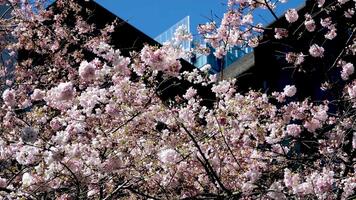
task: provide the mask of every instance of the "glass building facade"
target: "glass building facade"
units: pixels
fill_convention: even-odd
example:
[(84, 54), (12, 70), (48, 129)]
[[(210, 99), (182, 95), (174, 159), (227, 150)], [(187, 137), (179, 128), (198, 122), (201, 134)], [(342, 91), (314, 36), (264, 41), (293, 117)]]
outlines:
[[(213, 55), (214, 49), (210, 47), (205, 43), (204, 39), (198, 37), (194, 37), (192, 42), (186, 41), (181, 45), (184, 50), (189, 50), (194, 48), (194, 44), (199, 44), (200, 46), (209, 47), (210, 51), (210, 55), (193, 55), (191, 59), (186, 60), (198, 68), (200, 68), (208, 64), (212, 65), (211, 66), (211, 73), (219, 73), (222, 69), (226, 68), (240, 58), (249, 53), (253, 51), (253, 49), (249, 47), (235, 47), (230, 49), (223, 59), (218, 59)], [(180, 27), (184, 26), (190, 34), (190, 18), (191, 17), (187, 16), (156, 37), (155, 38), (156, 41), (162, 44), (166, 42), (172, 41), (174, 39), (176, 30)]]
[[(170, 41), (175, 37), (175, 33), (178, 28), (183, 27), (190, 33), (190, 17), (188, 16), (186, 16), (168, 29), (156, 37), (154, 39), (158, 42), (162, 44), (163, 44)], [(192, 46), (191, 42), (189, 41), (184, 41), (181, 45), (184, 50), (190, 50)]]

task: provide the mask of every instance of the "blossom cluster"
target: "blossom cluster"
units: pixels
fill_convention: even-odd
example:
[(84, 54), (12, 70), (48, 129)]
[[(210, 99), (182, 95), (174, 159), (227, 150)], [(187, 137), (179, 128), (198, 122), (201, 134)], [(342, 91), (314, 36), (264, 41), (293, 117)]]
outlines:
[[(355, 39), (353, 33), (339, 55), (330, 63), (327, 56), (331, 50), (322, 42), (312, 40), (305, 48), (285, 53), (287, 64), (302, 69), (311, 59), (328, 63), (328, 69), (337, 73), (330, 76), (330, 88), (340, 89), (337, 98), (318, 101), (301, 95), (306, 88), (301, 88), (292, 82), (275, 91), (239, 90), (239, 79), (219, 80), (217, 75), (209, 75), (209, 64), (200, 70), (182, 71), (181, 59), (187, 55), (176, 43), (166, 44), (160, 47), (145, 45), (140, 51), (132, 51), (126, 56), (110, 42), (110, 34), (115, 31), (114, 22), (99, 30), (87, 21), (93, 12), (74, 0), (57, 0), (53, 8), (43, 9), (41, 0), (33, 4), (15, 0), (0, 1), (0, 5), (5, 2), (13, 6), (13, 25), (6, 28), (18, 39), (7, 41), (7, 48), (22, 53), (16, 64), (13, 77), (7, 77), (1, 94), (0, 127), (0, 197), (7, 199), (150, 199), (210, 198), (221, 199), (342, 199), (353, 198), (356, 190), (355, 173), (356, 133), (355, 127), (356, 87), (353, 61), (349, 58), (355, 55)], [(228, 0), (227, 9), (219, 25), (215, 21), (198, 26), (199, 31), (214, 50), (215, 56), (220, 59), (233, 46), (258, 46), (263, 27), (254, 24), (253, 13), (256, 9), (274, 10), (276, 5), (285, 1), (262, 1)], [(288, 27), (273, 27), (271, 40), (281, 41), (294, 36), (288, 25), (300, 23), (298, 27), (305, 27), (307, 34), (314, 34), (322, 26), (321, 37), (327, 43), (340, 36), (336, 20), (329, 16), (316, 20), (317, 13), (328, 13), (340, 9), (346, 20), (353, 15), (352, 8), (354, 2), (343, 0), (336, 1), (329, 5), (323, 0), (314, 1), (316, 11), (302, 17), (295, 8), (287, 10), (283, 19)], [(191, 36), (181, 27), (175, 35), (177, 41), (191, 40)], [(162, 96), (168, 89), (174, 94), (173, 99)], [(172, 86), (181, 92), (172, 91)]]

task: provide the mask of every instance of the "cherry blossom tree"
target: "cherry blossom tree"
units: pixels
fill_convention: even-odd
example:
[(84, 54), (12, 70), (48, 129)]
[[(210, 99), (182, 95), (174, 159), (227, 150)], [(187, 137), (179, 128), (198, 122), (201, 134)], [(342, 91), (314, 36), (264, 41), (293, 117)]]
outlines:
[[(294, 98), (304, 89), (288, 84), (281, 91), (264, 92), (252, 90), (245, 92), (240, 91), (235, 79), (218, 81), (218, 76), (209, 74), (208, 65), (201, 70), (182, 71), (182, 59), (192, 53), (206, 52), (205, 48), (197, 48), (188, 53), (179, 48), (179, 42), (193, 38), (185, 30), (177, 32), (175, 41), (160, 47), (146, 45), (139, 51), (133, 51), (126, 57), (112, 43), (110, 36), (118, 27), (116, 20), (100, 29), (87, 21), (93, 11), (85, 9), (75, 0), (58, 0), (46, 10), (47, 1), (0, 0), (0, 5), (8, 5), (11, 18), (1, 18), (0, 28), (1, 48), (17, 59), (12, 76), (6, 76), (9, 72), (8, 62), (3, 61), (1, 65), (2, 87), (0, 119), (0, 196), (4, 199), (240, 199), (351, 199), (355, 197), (356, 183), (356, 127), (355, 123), (356, 103), (356, 81), (354, 77), (354, 59), (356, 46), (354, 18), (355, 2), (350, 0), (325, 1), (321, 0), (312, 0), (313, 7), (303, 17), (296, 8), (290, 8), (281, 19), (286, 21), (286, 27), (265, 28), (253, 21), (253, 13), (259, 9), (267, 9), (276, 19), (275, 8), (286, 1), (252, 0), (228, 0), (226, 12), (220, 22), (212, 21), (199, 26), (198, 30), (208, 44), (213, 47), (215, 56), (220, 59), (231, 47), (257, 47), (261, 41), (297, 41), (298, 37), (293, 33), (308, 34), (309, 42), (296, 51), (282, 52), (286, 65), (291, 66), (299, 73), (308, 73), (313, 69), (306, 67), (318, 61), (324, 65), (313, 66), (333, 70), (326, 82), (320, 82), (320, 87), (328, 92), (338, 88), (340, 95), (319, 102), (311, 98)], [(173, 79), (188, 86), (182, 94), (169, 98), (162, 95), (171, 88), (161, 86)], [(346, 43), (336, 55), (328, 43), (346, 35), (340, 33), (340, 29), (347, 30)], [(339, 24), (348, 25), (339, 29)], [(208, 91), (208, 96), (201, 91)]]

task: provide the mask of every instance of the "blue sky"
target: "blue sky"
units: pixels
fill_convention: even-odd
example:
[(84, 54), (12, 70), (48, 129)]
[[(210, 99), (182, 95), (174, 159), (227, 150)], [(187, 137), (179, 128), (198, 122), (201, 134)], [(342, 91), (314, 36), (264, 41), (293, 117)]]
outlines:
[[(190, 16), (191, 24), (191, 29), (193, 33), (196, 32), (196, 25), (207, 22), (210, 17), (211, 19), (212, 14), (221, 17), (226, 10), (226, 0), (95, 0), (100, 4), (121, 18), (125, 20), (153, 38), (166, 30), (188, 14)], [(289, 7), (298, 7), (303, 4), (304, 0), (289, 0), (288, 3), (284, 4), (276, 11), (279, 16)], [(273, 21), (273, 17), (266, 11), (260, 11), (255, 16), (256, 21), (268, 23)]]

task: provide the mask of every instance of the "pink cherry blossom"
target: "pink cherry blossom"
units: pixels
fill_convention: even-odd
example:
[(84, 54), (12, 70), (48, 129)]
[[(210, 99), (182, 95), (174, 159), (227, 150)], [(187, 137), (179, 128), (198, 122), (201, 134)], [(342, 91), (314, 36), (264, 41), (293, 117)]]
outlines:
[(257, 47), (259, 43), (259, 42), (258, 38), (253, 38), (248, 41), (248, 45), (253, 48)]
[(295, 22), (297, 21), (299, 17), (298, 12), (294, 9), (288, 9), (286, 13), (285, 12), (285, 17), (288, 22), (291, 23)]
[(354, 108), (356, 108), (356, 81), (353, 81), (353, 82), (347, 85), (345, 89), (347, 93), (347, 95), (351, 102)]
[(22, 176), (22, 184), (24, 187), (28, 187), (32, 185), (34, 183), (34, 179), (31, 174), (26, 172), (26, 174), (25, 172)]
[(323, 57), (324, 55), (324, 51), (325, 51), (323, 47), (318, 46), (317, 44), (313, 44), (313, 46), (312, 44), (309, 50), (310, 55), (313, 57)]
[(85, 81), (89, 81), (95, 78), (95, 73), (96, 69), (95, 65), (91, 64), (93, 63), (89, 63), (86, 61), (84, 61), (80, 64), (79, 69), (79, 76)]
[(69, 108), (70, 107), (75, 94), (75, 90), (72, 83), (70, 82), (61, 82), (63, 83), (59, 83), (57, 87), (52, 88), (48, 91), (46, 96), (44, 99), (49, 105), (56, 108), (61, 109)]
[(306, 121), (304, 125), (304, 126), (308, 131), (313, 133), (314, 132), (318, 129), (322, 127), (321, 122), (319, 120), (312, 118), (314, 119), (309, 120), (311, 121)]
[(281, 39), (285, 37), (288, 37), (288, 33), (287, 29), (281, 28), (275, 28), (275, 36), (273, 36), (277, 39)]
[(10, 106), (14, 106), (16, 104), (15, 95), (15, 91), (11, 89), (7, 89), (3, 92), (2, 97), (3, 101), (4, 100), (5, 105)]
[(321, 26), (325, 27), (329, 27), (332, 23), (332, 19), (329, 17), (325, 18), (322, 18), (320, 21)]
[(330, 40), (334, 39), (337, 35), (336, 30), (337, 32), (335, 25), (331, 25), (328, 27), (329, 31), (325, 34), (325, 38)]
[(35, 89), (33, 92), (32, 96), (31, 94), (31, 99), (35, 101), (37, 101), (42, 100), (45, 96), (45, 92), (39, 89)]
[(158, 155), (161, 162), (169, 164), (170, 163), (172, 164), (178, 161), (179, 159), (179, 155), (175, 150), (171, 149), (167, 148), (169, 149), (165, 149), (159, 152)]
[(287, 130), (287, 134), (295, 137), (298, 137), (301, 132), (301, 127), (299, 125), (293, 124), (289, 124), (291, 125), (287, 125), (286, 132)]
[(344, 4), (349, 1), (351, 0), (338, 0), (338, 1), (340, 4)]
[(194, 97), (197, 93), (197, 90), (191, 87), (187, 90), (187, 91), (185, 95), (183, 95), (184, 98), (188, 100), (189, 100)]
[(34, 164), (37, 160), (38, 162), (39, 156), (39, 149), (35, 147), (29, 146), (24, 146), (19, 149), (15, 156), (18, 163), (25, 165)]
[(296, 187), (299, 183), (300, 179), (298, 174), (294, 174), (287, 168), (285, 168), (284, 171), (284, 182), (285, 186), (291, 188)]
[(74, 95), (74, 93), (73, 84), (70, 82), (66, 82), (64, 83), (60, 83), (57, 87), (52, 90), (53, 94), (53, 98), (54, 98), (61, 101), (67, 101), (72, 99)]
[(309, 32), (313, 32), (314, 31), (316, 27), (315, 22), (309, 14), (308, 14), (305, 16), (306, 20), (304, 23), (304, 24), (306, 28)]
[(352, 18), (355, 13), (355, 9), (353, 8), (349, 8), (348, 10), (344, 12), (344, 16), (347, 18)]
[(325, 2), (325, 0), (317, 0), (318, 6), (319, 8), (323, 6)]
[(283, 93), (284, 95), (288, 97), (292, 97), (296, 94), (297, 90), (297, 89), (294, 85), (290, 86), (292, 85), (289, 85), (285, 86)]
[[(0, 176), (0, 188), (6, 188), (7, 184), (7, 180), (5, 178), (1, 178)], [(0, 4), (1, 4), (1, 3), (0, 2)]]
[(286, 61), (289, 63), (291, 63), (295, 65), (300, 65), (304, 62), (304, 58), (306, 56), (302, 53), (297, 53), (299, 54), (292, 52), (288, 52), (286, 55)]
[(354, 73), (354, 65), (351, 63), (347, 63), (342, 66), (341, 76), (343, 80), (348, 80), (350, 76)]
[(184, 26), (186, 25), (183, 25), (179, 26), (176, 30), (174, 34), (175, 38), (175, 39), (177, 42), (188, 41), (192, 41), (193, 39), (193, 37), (191, 33), (189, 33), (188, 27)]
[(356, 83), (354, 80), (353, 84), (352, 84), (348, 87), (347, 88), (348, 94), (351, 98), (355, 99), (356, 97)]
[(342, 196), (342, 198), (346, 199), (354, 194), (354, 191), (356, 187), (356, 178), (354, 177), (350, 177), (345, 179), (342, 181), (342, 183), (344, 186), (343, 191), (344, 189)]

